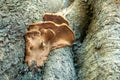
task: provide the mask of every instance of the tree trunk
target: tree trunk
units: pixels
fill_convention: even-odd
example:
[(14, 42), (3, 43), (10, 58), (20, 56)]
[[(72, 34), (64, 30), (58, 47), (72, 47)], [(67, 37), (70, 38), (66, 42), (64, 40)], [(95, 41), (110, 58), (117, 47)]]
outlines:
[[(1, 0), (0, 3), (0, 80), (119, 80), (120, 78), (120, 71), (119, 69), (120, 65), (119, 56), (120, 50), (119, 52), (120, 46), (119, 48), (120, 28), (120, 1), (118, 0)], [(34, 22), (40, 21), (44, 20), (42, 18), (44, 13), (62, 13), (68, 20), (70, 24), (70, 26), (73, 30), (75, 34), (76, 40), (73, 44), (73, 46), (71, 47), (65, 47), (52, 51), (48, 57), (48, 59), (44, 66), (40, 68), (36, 68), (30, 67), (29, 69), (25, 62), (24, 61), (25, 47), (24, 34), (26, 33), (27, 29), (27, 25)]]
[(65, 47), (63, 48), (57, 49), (51, 52), (51, 55), (50, 55), (48, 60), (45, 66), (43, 78), (45, 80), (75, 80), (76, 77), (75, 72), (74, 66), (73, 63), (73, 57), (71, 53), (72, 53), (71, 49), (69, 47)]
[[(49, 60), (47, 62), (45, 66), (44, 73), (43, 77), (44, 77), (45, 80), (75, 80), (77, 79), (76, 72), (78, 71), (75, 71), (74, 67), (76, 63), (76, 61), (74, 61), (75, 63), (73, 64), (73, 59), (77, 57), (75, 55), (75, 48), (79, 47), (81, 45), (80, 41), (80, 37), (81, 38), (83, 34), (82, 35), (84, 27), (86, 27), (87, 22), (88, 24), (87, 15), (87, 10), (88, 6), (83, 1), (79, 0), (74, 0), (74, 2), (68, 7), (58, 12), (59, 13), (64, 15), (68, 20), (70, 24), (70, 26), (74, 31), (76, 39), (76, 40), (73, 45), (72, 50), (68, 48), (63, 48), (55, 50), (50, 54), (53, 56), (49, 56)], [(73, 50), (74, 52), (70, 52)], [(74, 54), (71, 54), (72, 53)]]
[[(9, 80), (7, 79), (14, 80), (37, 80), (35, 79), (40, 80), (42, 79), (42, 77), (44, 69), (42, 68), (41, 70), (40, 68), (36, 69), (28, 69), (27, 65), (24, 62), (23, 64), (25, 50), (24, 39), (24, 35), (27, 29), (27, 24), (39, 21), (41, 21), (44, 13), (54, 13), (60, 10), (69, 6), (72, 0), (71, 1), (65, 0), (60, 0), (56, 2), (56, 0), (35, 0), (3, 0), (1, 1), (0, 2), (0, 80)], [(57, 63), (56, 61), (60, 62), (62, 58), (65, 58), (68, 63), (64, 62), (64, 60), (63, 59), (64, 64), (62, 68), (60, 70), (65, 74), (65, 70), (66, 66), (68, 67), (69, 71), (71, 71), (72, 72), (65, 75), (67, 75), (71, 77), (64, 76), (66, 77), (65, 79), (73, 79), (75, 75), (75, 73), (70, 48), (66, 48), (66, 50), (64, 49), (60, 49), (53, 52), (52, 51), (53, 55), (51, 53), (51, 58), (48, 60), (52, 62), (52, 63)], [(53, 56), (56, 55), (56, 59), (55, 62), (53, 61), (51, 61)], [(46, 75), (47, 73), (51, 74), (51, 73), (48, 69), (48, 72), (44, 73)], [(62, 75), (58, 76), (60, 77), (64, 77)], [(56, 67), (58, 66), (59, 68), (59, 65), (55, 65)], [(44, 68), (47, 69), (47, 68), (48, 67)], [(58, 73), (57, 71), (56, 73)], [(61, 78), (63, 79), (65, 78)], [(49, 64), (48, 65), (49, 67)]]
[(79, 80), (120, 80), (120, 1), (118, 0), (89, 0), (88, 4), (91, 5), (91, 9), (93, 10), (93, 15), (92, 20), (89, 26), (87, 33), (87, 35), (84, 41), (80, 50), (78, 50), (79, 54), (79, 61), (78, 61), (80, 66), (79, 68), (79, 72), (78, 77), (79, 75)]

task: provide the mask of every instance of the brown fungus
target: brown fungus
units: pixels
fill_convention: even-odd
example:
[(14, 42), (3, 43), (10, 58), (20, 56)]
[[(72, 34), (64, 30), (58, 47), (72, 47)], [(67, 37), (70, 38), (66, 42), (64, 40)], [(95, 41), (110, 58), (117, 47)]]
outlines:
[[(29, 65), (30, 67), (34, 60), (36, 62), (36, 66), (39, 67), (43, 65), (45, 63), (50, 52), (51, 51), (58, 48), (66, 46), (71, 46), (73, 41), (75, 40), (75, 37), (73, 31), (69, 28), (68, 24), (67, 24), (63, 22), (60, 24), (56, 23), (53, 21), (45, 21), (43, 22), (33, 23), (29, 25), (28, 29), (28, 33), (27, 31), (25, 35), (26, 47), (26, 52), (25, 61), (28, 65), (28, 67)], [(55, 19), (57, 19), (56, 17)]]
[(57, 31), (55, 31), (56, 35), (54, 38), (53, 42), (52, 43), (52, 50), (54, 50), (54, 49), (66, 46), (71, 46), (73, 42), (75, 39), (75, 38), (73, 31), (67, 26), (69, 25), (67, 25), (63, 23), (64, 24), (59, 25)]
[(68, 23), (67, 19), (64, 18), (64, 16), (51, 13), (46, 13), (46, 15), (45, 13), (43, 17), (44, 21), (52, 21), (58, 24), (60, 24), (64, 23), (68, 25), (70, 24)]
[(51, 29), (55, 31), (57, 29), (58, 25), (51, 21), (47, 21), (43, 22), (40, 22), (29, 24), (28, 30), (30, 31), (33, 30), (41, 30), (42, 28), (47, 29)]
[(32, 62), (35, 61), (36, 61), (36, 63), (38, 67), (43, 65), (47, 59), (47, 57), (51, 49), (51, 40), (55, 35), (55, 34), (52, 30), (48, 29), (42, 29), (42, 31), (41, 32), (37, 31), (33, 30), (35, 31), (29, 31), (25, 34), (26, 46), (26, 51), (25, 62), (27, 62), (28, 66), (31, 66)]

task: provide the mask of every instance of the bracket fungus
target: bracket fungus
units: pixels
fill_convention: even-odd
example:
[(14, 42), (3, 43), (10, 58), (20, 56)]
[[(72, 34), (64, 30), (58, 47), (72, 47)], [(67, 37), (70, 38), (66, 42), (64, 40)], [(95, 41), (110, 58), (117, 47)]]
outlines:
[[(36, 66), (39, 67), (41, 66), (46, 62), (48, 54), (53, 50), (59, 48), (66, 46), (71, 46), (73, 42), (75, 39), (74, 33), (73, 32), (68, 25), (68, 23), (66, 19), (60, 16), (53, 14), (55, 15), (51, 14), (45, 14), (43, 18), (44, 18), (44, 22), (33, 23), (29, 25), (28, 30), (25, 35), (25, 40), (26, 48), (25, 46), (26, 51), (25, 58), (25, 62), (29, 65), (27, 66), (31, 66), (34, 60), (36, 62)], [(60, 19), (60, 23), (59, 21)]]
[(68, 21), (64, 18), (64, 16), (51, 13), (46, 13), (43, 17), (44, 21), (52, 21), (58, 24), (60, 24), (64, 23), (68, 25), (69, 25)]

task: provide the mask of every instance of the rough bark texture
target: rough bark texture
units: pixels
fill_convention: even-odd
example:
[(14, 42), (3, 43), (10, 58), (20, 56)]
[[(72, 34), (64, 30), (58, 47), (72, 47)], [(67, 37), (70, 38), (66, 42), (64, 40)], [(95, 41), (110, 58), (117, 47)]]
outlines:
[(49, 56), (49, 60), (47, 62), (45, 66), (44, 71), (43, 79), (48, 80), (76, 80), (76, 78), (73, 62), (73, 55), (71, 54), (72, 52), (68, 47), (64, 47), (66, 48), (57, 49), (50, 53), (52, 54)]
[(118, 0), (89, 0), (88, 4), (92, 5), (91, 6), (91, 9), (93, 9), (93, 16), (92, 20), (88, 29), (87, 35), (84, 41), (80, 50), (78, 50), (79, 54), (79, 63), (80, 67), (78, 77), (79, 75), (79, 80), (120, 80), (120, 1)]
[[(49, 57), (48, 60), (45, 65), (41, 68), (36, 68), (38, 69), (31, 67), (29, 69), (25, 63), (23, 63), (25, 50), (25, 46), (24, 35), (27, 30), (27, 24), (39, 21), (41, 21), (44, 13), (55, 13), (61, 11), (69, 6), (73, 0), (27, 0), (1, 0), (0, 3), (0, 80), (76, 80), (76, 73), (74, 68), (73, 59), (73, 53), (71, 48), (70, 47), (66, 47), (58, 49), (53, 51)], [(73, 4), (71, 10), (69, 7), (69, 12), (66, 16), (70, 23), (71, 28), (74, 30), (76, 37), (77, 41), (75, 42), (73, 46), (79, 45), (75, 48), (78, 48), (80, 44), (80, 43), (79, 39), (81, 35), (82, 29), (85, 25), (81, 23), (86, 23), (85, 18), (86, 20), (86, 14), (85, 9), (86, 9), (85, 5), (82, 1), (78, 0), (75, 0)]]
[[(77, 64), (80, 62), (78, 60), (81, 58), (77, 56), (81, 56), (78, 54), (80, 53), (81, 45), (82, 40), (83, 40), (86, 33), (87, 27), (89, 23), (90, 18), (89, 17), (89, 10), (88, 12), (89, 7), (86, 3), (85, 1), (79, 0), (75, 0), (72, 5), (73, 5), (71, 9), (71, 5), (68, 9), (68, 11), (69, 11), (67, 15), (66, 16), (70, 23), (71, 28), (73, 29), (76, 37), (76, 40), (73, 44), (72, 51), (73, 49), (74, 57), (74, 65), (76, 70), (76, 74), (78, 74), (79, 68), (80, 64)], [(69, 10), (70, 9), (72, 10)]]
[[(84, 32), (84, 30), (86, 26), (88, 23), (87, 15), (88, 13), (87, 9), (88, 7), (85, 2), (84, 2), (80, 0), (75, 0), (69, 7), (59, 11), (58, 13), (62, 13), (68, 20), (70, 24), (70, 26), (74, 31), (76, 37), (76, 41), (74, 43), (72, 48), (73, 54), (69, 53), (72, 51), (70, 49), (66, 48), (59, 49), (52, 52), (51, 55), (53, 56), (49, 56), (50, 60), (47, 62), (44, 70), (44, 74), (43, 76), (45, 80), (76, 80), (77, 78), (76, 73), (78, 72), (77, 69), (79, 68), (77, 68), (77, 63), (76, 65), (77, 60), (76, 49), (80, 48), (81, 44), (81, 39)], [(76, 71), (73, 70), (75, 69), (71, 67), (75, 67), (74, 66), (76, 67)], [(73, 58), (74, 60), (74, 65), (73, 62)]]
[[(56, 72), (52, 73), (48, 70), (47, 73), (45, 70), (45, 74), (43, 71), (44, 71), (43, 67), (41, 70), (40, 68), (36, 69), (32, 69), (31, 67), (29, 70), (27, 66), (24, 62), (23, 64), (25, 50), (24, 48), (25, 44), (24, 39), (24, 33), (25, 33), (27, 28), (27, 24), (34, 22), (36, 22), (42, 20), (42, 15), (45, 13), (51, 13), (56, 12), (68, 6), (72, 2), (68, 0), (60, 0), (56, 2), (56, 0), (17, 0), (1, 0), (0, 3), (0, 80), (22, 80), (41, 80), (42, 78), (43, 72), (45, 75), (48, 74), (54, 74), (54, 73), (57, 75), (62, 72)], [(70, 77), (60, 75), (59, 77), (60, 78), (64, 80), (69, 80), (74, 78), (75, 75), (73, 63), (71, 56), (72, 57), (71, 53), (70, 48), (66, 48), (64, 51), (65, 48), (59, 50), (51, 53), (55, 54), (56, 52), (56, 55), (61, 53), (61, 56), (57, 56), (55, 57), (58, 58), (60, 57), (59, 61), (63, 59), (63, 62), (64, 64), (61, 64), (63, 69), (59, 69), (62, 70), (65, 75), (64, 70), (67, 69), (71, 71), (68, 75)], [(51, 62), (55, 63), (54, 62), (54, 61), (57, 62), (57, 59), (54, 60), (53, 62), (51, 57), (49, 60)], [(50, 66), (49, 61), (48, 63), (47, 65)], [(65, 62), (66, 63), (64, 63), (64, 59), (66, 59)], [(69, 65), (67, 68), (65, 67), (68, 65)], [(45, 79), (46, 80), (48, 79), (44, 77)], [(66, 52), (66, 55), (62, 55), (65, 54)], [(57, 65), (58, 67), (60, 66), (58, 65)], [(67, 73), (69, 72), (68, 70)], [(50, 56), (52, 57), (52, 55)], [(46, 67), (45, 69), (47, 69)], [(65, 57), (66, 56), (68, 57)]]
[[(119, 62), (120, 56), (120, 40), (120, 1), (118, 0), (1, 0), (0, 3), (0, 80), (78, 80), (120, 80), (120, 60)], [(29, 69), (25, 63), (23, 63), (24, 58), (25, 48), (24, 35), (27, 30), (27, 24), (39, 21), (41, 21), (44, 13), (57, 13), (62, 13), (68, 20), (70, 24), (70, 26), (74, 31), (76, 38), (76, 40), (71, 48), (70, 47), (66, 47), (58, 49), (52, 51), (48, 58), (48, 60), (44, 66), (40, 68), (36, 68), (30, 67)]]

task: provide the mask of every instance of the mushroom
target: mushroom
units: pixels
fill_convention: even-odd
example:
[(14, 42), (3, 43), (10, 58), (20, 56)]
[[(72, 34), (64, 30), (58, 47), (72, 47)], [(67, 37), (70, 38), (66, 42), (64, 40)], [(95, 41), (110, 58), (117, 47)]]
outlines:
[(43, 20), (46, 21), (52, 21), (58, 24), (60, 24), (64, 23), (68, 25), (69, 25), (68, 20), (67, 22), (67, 18), (66, 20), (62, 15), (59, 15), (51, 13), (46, 13), (45, 15), (44, 13)]
[(36, 63), (37, 67), (41, 66), (46, 62), (47, 58), (48, 55), (51, 49), (51, 41), (53, 37), (54, 39), (55, 34), (52, 30), (48, 29), (42, 29), (40, 33), (40, 31), (33, 30), (35, 31), (29, 31), (25, 34), (26, 46), (26, 51), (25, 62), (29, 65), (27, 66), (31, 66), (34, 60)]
[[(52, 50), (66, 46), (71, 46), (74, 40), (75, 40), (75, 36), (73, 32), (69, 27), (68, 24), (64, 23), (64, 20), (59, 23), (58, 24), (58, 20), (61, 18), (55, 18), (53, 19), (52, 17), (53, 21), (48, 21), (34, 23), (30, 24), (28, 28), (28, 32), (26, 32), (25, 37), (26, 45), (26, 49), (25, 62), (27, 62), (28, 66), (31, 66), (34, 60), (36, 62), (36, 66), (39, 67), (41, 66), (46, 62), (47, 58), (47, 57)], [(48, 19), (49, 19), (48, 17), (47, 21)], [(55, 19), (57, 20), (54, 20)]]
[(64, 45), (67, 45), (68, 46), (72, 44), (72, 43), (75, 39), (73, 31), (69, 28), (69, 26), (64, 23), (63, 23), (60, 25), (57, 24), (51, 21), (47, 21), (43, 22), (41, 24), (41, 22), (30, 24), (28, 28), (29, 31), (34, 30), (38, 30), (39, 31), (44, 28), (45, 29), (52, 29), (56, 34), (55, 38), (53, 39), (55, 40), (51, 40), (55, 42), (53, 42), (54, 44), (54, 49), (55, 47), (55, 43), (57, 48), (59, 46), (57, 45), (59, 41), (59, 45), (60, 47), (60, 42), (63, 41), (61, 44), (61, 46), (62, 46), (64, 42)]
[(51, 29), (55, 31), (59, 25), (58, 25), (51, 21), (47, 21), (43, 22), (40, 22), (34, 23), (27, 25), (29, 26), (28, 29), (29, 31), (34, 30), (41, 30), (42, 28), (47, 29)]
[(75, 36), (73, 32), (68, 26), (69, 25), (67, 25), (63, 23), (64, 24), (59, 25), (57, 29), (57, 31), (55, 31), (56, 35), (54, 38), (55, 39), (51, 41), (53, 41), (52, 44), (52, 50), (62, 47), (67, 46), (71, 46), (74, 40), (75, 40)]

